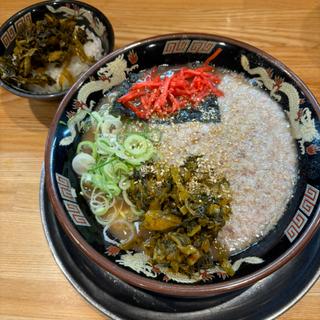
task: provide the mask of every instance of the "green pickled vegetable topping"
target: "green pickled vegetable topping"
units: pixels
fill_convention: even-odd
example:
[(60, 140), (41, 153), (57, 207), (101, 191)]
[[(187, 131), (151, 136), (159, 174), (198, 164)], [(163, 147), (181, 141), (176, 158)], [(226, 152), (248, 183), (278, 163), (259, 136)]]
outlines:
[(57, 81), (61, 87), (66, 83), (69, 87), (76, 81), (67, 68), (73, 56), (78, 56), (82, 62), (91, 64), (96, 61), (85, 54), (83, 46), (88, 40), (88, 38), (85, 30), (77, 26), (75, 17), (62, 18), (58, 18), (51, 14), (45, 14), (44, 18), (34, 23), (25, 24), (17, 33), (15, 44), (12, 54), (6, 55), (0, 57), (0, 75), (1, 79), (16, 86), (20, 86), (26, 89), (26, 85), (37, 85), (42, 86), (55, 84), (56, 80), (50, 77), (46, 72), (49, 64), (53, 64), (58, 67), (62, 67), (62, 70)]
[(143, 232), (140, 241), (146, 253), (152, 258), (153, 264), (168, 267), (174, 272), (179, 272), (190, 275), (201, 270), (211, 268), (216, 261), (231, 276), (233, 271), (228, 260), (228, 254), (216, 239), (219, 232), (231, 215), (231, 192), (227, 180), (223, 177), (209, 178), (209, 172), (198, 169), (198, 162), (202, 161), (201, 157), (189, 157), (181, 167), (162, 164), (153, 164), (145, 165), (143, 171), (136, 169), (133, 175), (135, 181), (127, 191), (131, 201), (135, 204), (137, 208), (146, 212), (140, 227), (148, 231), (147, 236)]

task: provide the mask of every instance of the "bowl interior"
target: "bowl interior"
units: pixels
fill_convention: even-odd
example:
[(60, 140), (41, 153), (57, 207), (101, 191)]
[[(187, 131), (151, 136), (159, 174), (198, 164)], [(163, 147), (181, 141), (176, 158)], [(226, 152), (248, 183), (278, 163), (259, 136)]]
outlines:
[[(298, 166), (299, 178), (285, 212), (275, 228), (263, 239), (246, 250), (231, 257), (232, 262), (248, 256), (257, 256), (265, 261), (259, 264), (242, 264), (233, 279), (216, 276), (201, 284), (210, 291), (218, 283), (227, 285), (240, 280), (254, 274), (265, 275), (269, 266), (283, 263), (285, 257), (286, 261), (297, 253), (307, 241), (307, 233), (311, 234), (319, 223), (319, 210), (320, 170), (319, 107), (313, 96), (300, 80), (283, 65), (268, 55), (248, 45), (229, 39), (216, 36), (193, 34), (183, 35), (179, 34), (149, 39), (116, 51), (95, 65), (68, 93), (61, 105), (51, 130), (46, 153), (46, 173), (53, 188), (49, 192), (56, 209), (58, 218), (63, 225), (71, 224), (95, 252), (91, 257), (98, 253), (106, 260), (114, 262), (120, 257), (106, 254), (106, 245), (102, 236), (102, 226), (97, 223), (84, 199), (80, 196), (74, 197), (73, 189), (79, 194), (79, 181), (71, 165), (81, 134), (77, 131), (74, 141), (68, 146), (61, 146), (59, 141), (70, 135), (70, 129), (63, 124), (67, 122), (70, 112), (75, 112), (74, 108), (99, 104), (105, 93), (133, 73), (162, 64), (179, 65), (197, 61), (204, 61), (219, 47), (223, 51), (214, 61), (215, 66), (242, 73), (254, 83), (259, 82), (270, 96), (279, 95), (279, 103), (285, 112), (295, 115), (291, 118), (296, 122), (291, 124), (299, 128), (300, 135), (296, 137), (296, 146), (298, 154)], [(138, 285), (145, 276), (123, 266), (117, 266), (117, 275), (127, 280), (126, 274), (131, 274), (132, 283)], [(159, 274), (155, 279), (159, 286), (156, 290), (153, 285), (147, 288), (161, 292), (161, 286), (168, 279)], [(299, 102), (292, 100), (292, 96), (299, 96)], [(185, 286), (185, 292), (195, 289)], [(110, 264), (102, 265), (107, 269)], [(69, 233), (71, 228), (66, 227)]]
[[(18, 31), (27, 23), (43, 20), (45, 14), (52, 14), (62, 19), (62, 18), (75, 17), (78, 25), (85, 26), (98, 37), (101, 41), (104, 56), (113, 50), (114, 42), (114, 35), (112, 27), (109, 21), (105, 15), (97, 9), (85, 3), (78, 1), (44, 1), (33, 5), (20, 11), (7, 20), (0, 28), (0, 56), (12, 53), (15, 45), (15, 39)], [(35, 93), (11, 84), (5, 81), (0, 79), (0, 84), (5, 88), (13, 93), (24, 97), (38, 99), (53, 99), (63, 97), (67, 90), (53, 93)]]

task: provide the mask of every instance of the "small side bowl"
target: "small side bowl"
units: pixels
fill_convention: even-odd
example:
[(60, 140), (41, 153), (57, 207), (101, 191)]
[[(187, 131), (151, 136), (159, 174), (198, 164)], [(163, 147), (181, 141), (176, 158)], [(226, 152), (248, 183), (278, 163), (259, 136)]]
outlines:
[[(114, 34), (112, 26), (107, 17), (99, 10), (88, 4), (78, 1), (58, 0), (60, 1), (48, 1), (40, 2), (25, 8), (15, 14), (6, 21), (0, 28), (0, 56), (13, 51), (15, 39), (17, 32), (25, 23), (38, 21), (42, 19), (46, 13), (54, 14), (59, 17), (75, 16), (80, 25), (84, 25), (90, 29), (101, 41), (103, 49), (103, 56), (106, 55), (112, 51), (114, 46)], [(52, 100), (61, 99), (68, 90), (52, 93), (43, 93), (45, 94), (36, 93), (20, 88), (11, 84), (0, 78), (0, 85), (7, 90), (16, 95), (32, 99), (43, 100)]]

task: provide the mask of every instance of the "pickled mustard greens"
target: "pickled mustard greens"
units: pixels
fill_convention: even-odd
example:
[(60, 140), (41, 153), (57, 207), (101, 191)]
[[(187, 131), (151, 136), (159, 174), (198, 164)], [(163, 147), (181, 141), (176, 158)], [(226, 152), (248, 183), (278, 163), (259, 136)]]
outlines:
[[(138, 209), (144, 212), (140, 229), (146, 231), (137, 236), (131, 244), (133, 247), (139, 245), (151, 258), (153, 264), (167, 267), (173, 271), (190, 275), (201, 270), (211, 268), (217, 261), (229, 276), (234, 273), (228, 260), (228, 256), (226, 252), (216, 239), (218, 233), (229, 219), (231, 212), (231, 194), (229, 185), (224, 177), (211, 179), (209, 172), (205, 169), (199, 169), (199, 161), (202, 161), (201, 157), (189, 157), (181, 167), (159, 164), (146, 165), (143, 171), (135, 170), (133, 175), (134, 181), (127, 191), (130, 199)], [(126, 244), (125, 249), (131, 249), (130, 245)]]
[(62, 87), (65, 82), (70, 86), (75, 80), (73, 76), (67, 69), (73, 56), (78, 56), (83, 63), (93, 63), (94, 59), (86, 55), (83, 46), (89, 40), (85, 30), (76, 25), (76, 21), (74, 17), (63, 18), (58, 18), (50, 14), (46, 14), (42, 20), (27, 24), (17, 32), (13, 53), (9, 55), (0, 56), (0, 77), (8, 83), (25, 88), (29, 85), (35, 84), (41, 86), (56, 84), (56, 80), (49, 76), (46, 72), (47, 64), (53, 64), (58, 67), (62, 67), (62, 71), (58, 78), (57, 82)]

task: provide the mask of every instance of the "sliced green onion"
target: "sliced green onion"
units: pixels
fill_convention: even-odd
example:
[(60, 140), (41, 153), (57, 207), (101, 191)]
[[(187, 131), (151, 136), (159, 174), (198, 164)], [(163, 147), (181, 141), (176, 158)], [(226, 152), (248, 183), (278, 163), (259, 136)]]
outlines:
[(105, 157), (101, 157), (98, 163), (94, 166), (92, 166), (89, 170), (89, 171), (94, 173), (96, 172), (107, 164), (115, 160), (115, 157), (111, 156), (107, 156)]
[(114, 154), (121, 148), (116, 140), (116, 138), (111, 136), (108, 138), (98, 138), (96, 141), (96, 149), (98, 154), (103, 155), (112, 155)]
[(122, 193), (123, 198), (126, 203), (131, 207), (135, 207), (135, 206), (130, 200), (126, 191), (127, 190), (123, 190)]
[(112, 222), (116, 219), (118, 215), (116, 211), (111, 212), (113, 213), (102, 215), (104, 216), (95, 216), (97, 221), (101, 224), (105, 226), (110, 226)]
[(131, 155), (135, 157), (138, 157), (146, 153), (148, 148), (147, 139), (146, 140), (143, 136), (136, 134), (132, 134), (126, 138), (123, 144), (125, 150)]
[(111, 181), (105, 179), (105, 177), (98, 173), (92, 176), (92, 182), (95, 187), (104, 192), (107, 193), (108, 196), (113, 197), (118, 195), (121, 193), (121, 189), (119, 188), (115, 182)]
[(83, 196), (87, 198), (91, 198), (92, 188), (91, 190), (92, 182), (92, 175), (88, 173), (85, 173), (81, 175), (80, 184), (81, 191)]
[(110, 162), (106, 164), (102, 169), (103, 173), (105, 174), (106, 178), (112, 181), (117, 181), (118, 178), (114, 171), (113, 162)]
[(126, 175), (128, 176), (132, 174), (133, 172), (132, 167), (131, 167), (125, 163), (119, 160), (118, 160), (113, 163), (113, 165), (114, 171), (117, 176), (121, 177), (122, 175)]
[(86, 140), (79, 143), (77, 147), (76, 153), (84, 152), (85, 153), (89, 153), (83, 150), (89, 149), (91, 150), (91, 154), (95, 159), (97, 154), (96, 151), (96, 147), (94, 142)]
[(138, 157), (130, 157), (126, 159), (127, 162), (133, 165), (139, 165), (151, 159), (154, 153), (154, 149), (152, 143), (148, 140), (146, 140), (147, 144), (147, 149), (145, 153)]
[(131, 168), (122, 161), (115, 159), (115, 160), (108, 162), (104, 167), (103, 165), (102, 171), (106, 178), (115, 183), (119, 182), (121, 177), (124, 175), (128, 176), (132, 174), (132, 172)]
[(105, 189), (108, 194), (114, 197), (119, 195), (121, 192), (121, 190), (116, 183), (110, 182), (105, 185)]
[(114, 204), (114, 199), (111, 200), (106, 198), (104, 194), (105, 193), (100, 192), (96, 193), (95, 190), (92, 193), (90, 201), (90, 208), (95, 215), (97, 216), (101, 216), (107, 213), (107, 212)]
[(120, 180), (118, 186), (119, 184), (120, 189), (125, 191), (126, 190), (130, 187), (131, 183), (129, 179), (126, 177), (122, 176)]

